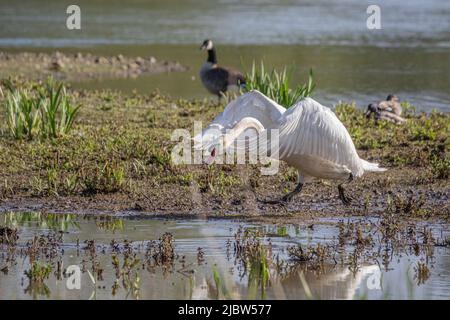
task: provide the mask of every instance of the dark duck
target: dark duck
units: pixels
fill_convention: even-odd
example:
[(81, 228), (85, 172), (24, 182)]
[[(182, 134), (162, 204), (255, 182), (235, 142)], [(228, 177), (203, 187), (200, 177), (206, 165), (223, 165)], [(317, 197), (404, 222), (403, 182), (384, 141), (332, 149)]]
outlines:
[(200, 77), (203, 84), (208, 91), (216, 96), (220, 99), (227, 91), (231, 91), (234, 88), (244, 87), (245, 83), (245, 77), (240, 71), (226, 67), (222, 67), (218, 65), (217, 60), (216, 50), (212, 41), (208, 39), (203, 42), (203, 43), (199, 49), (207, 51), (207, 59), (200, 69)]
[(369, 119), (373, 113), (374, 115), (375, 121), (384, 120), (398, 124), (404, 123), (406, 120), (401, 117), (402, 112), (402, 108), (398, 98), (396, 95), (390, 94), (386, 99), (377, 103), (373, 103), (369, 104), (367, 109), (366, 116)]

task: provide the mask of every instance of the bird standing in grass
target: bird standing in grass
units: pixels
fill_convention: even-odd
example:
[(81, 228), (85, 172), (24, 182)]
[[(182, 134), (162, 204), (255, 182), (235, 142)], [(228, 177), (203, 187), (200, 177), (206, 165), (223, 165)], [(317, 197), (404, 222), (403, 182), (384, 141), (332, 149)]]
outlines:
[[(245, 101), (247, 105), (262, 106), (258, 108), (253, 107), (250, 113), (246, 111), (247, 107), (242, 105), (239, 116), (234, 112), (231, 120), (231, 128), (222, 135), (220, 130), (213, 138), (209, 132), (209, 126), (204, 133), (206, 140), (196, 138), (203, 141), (201, 148), (209, 153), (211, 158), (218, 156), (218, 150), (225, 150), (233, 144), (246, 129), (255, 129), (260, 135), (266, 131), (276, 129), (279, 133), (279, 140), (276, 149), (271, 149), (269, 154), (278, 154), (278, 160), (282, 160), (298, 170), (298, 184), (292, 192), (284, 196), (281, 201), (285, 202), (289, 201), (302, 190), (303, 184), (315, 178), (335, 180), (340, 181), (338, 188), (340, 200), (346, 205), (350, 204), (351, 198), (345, 195), (343, 184), (361, 176), (366, 172), (381, 172), (387, 170), (379, 167), (377, 163), (371, 163), (360, 158), (349, 133), (342, 123), (330, 109), (310, 98), (304, 98), (288, 109), (277, 108), (276, 103), (255, 90), (240, 97), (240, 101)], [(257, 139), (253, 139), (246, 147), (244, 151), (253, 152), (259, 152)], [(231, 103), (232, 110), (227, 106), (222, 114), (215, 121), (222, 124), (229, 111), (234, 111), (237, 106)], [(268, 118), (269, 114), (279, 115), (278, 119)], [(267, 127), (260, 121), (265, 119)]]
[(208, 91), (218, 97), (220, 102), (221, 95), (223, 95), (233, 87), (238, 88), (245, 85), (245, 77), (240, 71), (226, 67), (220, 67), (217, 63), (217, 59), (216, 50), (212, 41), (208, 39), (203, 42), (203, 43), (199, 49), (207, 51), (207, 59), (200, 69), (200, 77), (203, 84)]
[(396, 95), (390, 94), (385, 100), (377, 103), (373, 103), (369, 104), (367, 109), (366, 116), (369, 120), (373, 112), (375, 121), (382, 120), (386, 120), (393, 123), (398, 124), (403, 124), (406, 120), (401, 116), (402, 112), (402, 108), (398, 98)]

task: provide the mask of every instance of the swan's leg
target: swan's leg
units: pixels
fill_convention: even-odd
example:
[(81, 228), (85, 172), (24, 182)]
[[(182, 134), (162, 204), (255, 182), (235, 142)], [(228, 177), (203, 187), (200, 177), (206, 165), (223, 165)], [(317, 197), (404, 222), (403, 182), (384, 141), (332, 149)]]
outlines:
[(291, 192), (285, 195), (285, 196), (278, 200), (259, 200), (262, 202), (268, 204), (285, 204), (291, 200), (297, 194), (301, 192), (305, 179), (303, 176), (298, 175), (297, 183), (298, 183), (295, 189)]
[(341, 200), (343, 204), (347, 206), (351, 204), (352, 199), (351, 197), (346, 195), (345, 192), (343, 185), (343, 184), (348, 183), (349, 183), (353, 180), (353, 176), (351, 172), (350, 175), (347, 181), (343, 183), (338, 185), (339, 197)]
[(298, 173), (297, 184), (297, 185), (293, 191), (285, 195), (281, 200), (281, 201), (286, 202), (290, 202), (294, 196), (301, 192), (304, 182), (304, 178), (299, 174)]
[(303, 185), (303, 183), (298, 183), (294, 190), (291, 192), (282, 197), (281, 201), (286, 202), (290, 202), (294, 196), (301, 192)]

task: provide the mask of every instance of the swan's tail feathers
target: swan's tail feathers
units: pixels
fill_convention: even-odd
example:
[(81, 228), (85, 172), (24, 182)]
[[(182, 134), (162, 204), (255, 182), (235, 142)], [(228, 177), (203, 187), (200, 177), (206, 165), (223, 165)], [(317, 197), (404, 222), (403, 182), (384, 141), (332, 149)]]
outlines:
[(386, 168), (379, 167), (379, 164), (377, 163), (372, 163), (362, 159), (359, 160), (361, 160), (364, 171), (369, 172), (383, 172), (387, 170)]

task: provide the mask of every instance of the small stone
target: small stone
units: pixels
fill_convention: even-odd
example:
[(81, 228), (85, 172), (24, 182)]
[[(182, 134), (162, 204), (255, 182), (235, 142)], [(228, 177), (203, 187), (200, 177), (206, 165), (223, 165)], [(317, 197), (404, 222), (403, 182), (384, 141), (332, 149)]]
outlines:
[(128, 64), (128, 69), (134, 70), (139, 68), (139, 65), (133, 62)]
[(138, 57), (135, 59), (135, 63), (139, 65), (143, 65), (144, 63), (144, 59), (140, 57)]
[(62, 69), (63, 69), (64, 66), (62, 62), (58, 60), (54, 60), (54, 62), (53, 60), (50, 66), (50, 70), (59, 71)]
[(104, 57), (96, 57), (95, 59), (95, 63), (102, 64), (107, 64), (108, 62), (108, 60)]
[(57, 59), (61, 59), (63, 56), (63, 54), (61, 52), (57, 51), (54, 53), (54, 57)]

